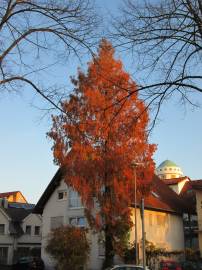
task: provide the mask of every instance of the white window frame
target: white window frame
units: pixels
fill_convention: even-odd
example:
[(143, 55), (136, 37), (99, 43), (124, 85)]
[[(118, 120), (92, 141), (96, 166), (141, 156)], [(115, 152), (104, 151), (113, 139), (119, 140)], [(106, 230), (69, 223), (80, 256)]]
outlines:
[[(69, 197), (68, 195), (69, 201), (69, 208), (72, 209), (79, 209), (84, 208), (84, 207), (81, 202), (81, 199), (79, 195), (74, 189), (70, 188), (69, 191)], [(72, 200), (77, 202), (76, 203), (74, 206), (71, 202)], [(72, 198), (72, 195), (74, 195), (74, 198)]]
[[(57, 195), (57, 199), (58, 201), (62, 201), (67, 200), (67, 190), (58, 190)], [(62, 193), (63, 194), (63, 198), (61, 199), (59, 198), (59, 194)]]
[[(87, 226), (87, 221), (85, 217), (86, 216), (72, 216), (70, 217), (69, 218), (69, 225), (79, 228), (86, 228)], [(79, 225), (79, 221), (78, 223), (79, 219), (83, 218), (84, 219), (84, 223), (86, 224), (82, 225)], [(71, 222), (72, 219), (76, 219), (77, 223), (76, 221), (76, 225), (72, 225)]]

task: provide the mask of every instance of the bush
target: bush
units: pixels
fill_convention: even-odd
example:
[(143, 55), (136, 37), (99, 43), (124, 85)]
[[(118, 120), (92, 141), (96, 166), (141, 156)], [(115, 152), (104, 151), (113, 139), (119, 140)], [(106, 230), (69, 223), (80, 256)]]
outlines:
[(82, 266), (86, 264), (89, 254), (90, 250), (90, 246), (86, 236), (87, 230), (70, 226), (64, 226), (54, 230), (50, 233), (46, 250), (55, 260), (57, 264), (57, 269), (60, 270), (67, 270), (65, 269), (78, 270)]

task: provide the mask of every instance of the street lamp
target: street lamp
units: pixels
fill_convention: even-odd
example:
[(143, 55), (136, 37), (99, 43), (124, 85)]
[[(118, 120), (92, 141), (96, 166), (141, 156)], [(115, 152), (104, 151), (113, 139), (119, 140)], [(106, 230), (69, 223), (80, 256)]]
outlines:
[(137, 166), (141, 164), (134, 161), (133, 160), (131, 164), (134, 170), (134, 188), (135, 192), (134, 197), (134, 207), (135, 213), (134, 213), (135, 229), (135, 250), (136, 264), (140, 263), (139, 262), (138, 250), (137, 237), (137, 191), (136, 170)]
[(146, 268), (146, 257), (145, 242), (145, 227), (144, 212), (144, 198), (142, 198), (141, 201), (141, 205), (140, 209), (141, 207), (140, 211), (142, 220), (142, 248), (143, 264), (143, 269), (145, 270)]
[[(135, 208), (135, 241), (136, 259), (136, 264), (140, 263), (139, 262), (138, 253), (137, 236), (137, 185), (136, 181), (137, 183), (136, 178), (137, 178), (136, 169), (139, 165), (143, 165), (143, 163), (139, 163), (134, 161), (133, 160), (131, 164), (134, 169), (134, 182), (135, 194), (134, 198), (135, 200), (134, 204)], [(143, 267), (144, 270), (146, 269), (146, 260), (145, 243), (145, 232), (144, 215), (144, 198), (142, 198), (141, 201), (140, 209), (140, 213), (142, 220), (142, 243)]]

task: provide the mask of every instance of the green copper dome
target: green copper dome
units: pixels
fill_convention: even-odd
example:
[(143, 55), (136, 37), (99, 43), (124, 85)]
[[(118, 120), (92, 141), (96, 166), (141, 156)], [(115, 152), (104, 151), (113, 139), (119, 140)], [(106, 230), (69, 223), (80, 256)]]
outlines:
[(158, 167), (159, 170), (159, 168), (168, 167), (180, 167), (174, 163), (175, 162), (168, 160), (166, 160), (162, 162)]

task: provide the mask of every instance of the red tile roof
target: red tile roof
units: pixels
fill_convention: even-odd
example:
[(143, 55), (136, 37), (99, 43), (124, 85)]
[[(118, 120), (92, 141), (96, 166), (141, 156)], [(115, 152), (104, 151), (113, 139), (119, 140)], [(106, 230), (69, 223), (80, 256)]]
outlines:
[(0, 198), (8, 198), (10, 196), (16, 196), (18, 192), (19, 193), (20, 193), (24, 199), (26, 203), (28, 201), (26, 199), (20, 191), (11, 191), (13, 192), (8, 192), (0, 193)]
[(198, 190), (202, 189), (202, 180), (191, 180), (188, 182), (186, 182), (181, 191), (180, 195), (182, 195), (182, 196), (186, 193), (190, 193), (192, 190), (194, 193), (194, 190)]
[(21, 191), (14, 191), (10, 192), (0, 193), (0, 198), (6, 198), (10, 196), (15, 195), (19, 192)]
[[(155, 175), (153, 179), (153, 182), (152, 189), (148, 198), (148, 204), (157, 209), (161, 209), (166, 211), (170, 211), (178, 213), (186, 212), (190, 211), (189, 207), (183, 199), (169, 187), (166, 185), (164, 181), (163, 181)], [(157, 196), (154, 195), (156, 194)], [(150, 197), (152, 196), (153, 198)]]
[(190, 181), (185, 183), (185, 184), (182, 189), (180, 193), (180, 196), (183, 200), (188, 202), (190, 206), (191, 207), (192, 207), (194, 213), (196, 210), (196, 190), (202, 190), (202, 180), (192, 180)]
[(202, 180), (193, 180), (192, 182), (191, 180), (191, 185), (193, 189), (202, 189)]

